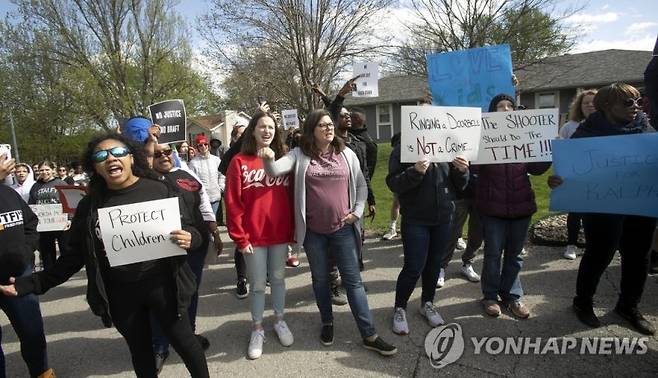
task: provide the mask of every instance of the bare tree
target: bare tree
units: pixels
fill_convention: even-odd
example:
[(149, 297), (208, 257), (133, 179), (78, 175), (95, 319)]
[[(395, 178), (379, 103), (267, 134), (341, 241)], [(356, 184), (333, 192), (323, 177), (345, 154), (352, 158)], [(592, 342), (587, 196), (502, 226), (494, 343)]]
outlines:
[[(233, 0), (211, 0), (212, 11), (202, 19), (201, 33), (210, 44), (210, 53), (220, 60), (228, 63), (228, 68), (232, 70), (245, 70), (244, 61), (239, 61), (246, 56), (263, 56), (272, 61), (278, 61), (294, 69), (293, 74), (288, 70), (278, 71), (274, 69), (258, 71), (262, 81), (276, 83), (277, 88), (285, 98), (285, 102), (304, 110), (312, 109), (316, 104), (309, 84), (317, 83), (326, 89), (335, 81), (340, 72), (355, 59), (365, 59), (382, 48), (383, 43), (377, 43), (373, 37), (371, 23), (386, 10), (393, 0), (246, 0), (237, 2)], [(278, 87), (286, 82), (288, 88)]]
[(2, 37), (15, 41), (15, 45), (23, 48), (25, 60), (45, 60), (51, 63), (74, 69), (80, 79), (76, 86), (85, 91), (79, 100), (90, 104), (87, 110), (101, 127), (108, 129), (110, 119), (143, 113), (148, 105), (169, 96), (189, 97), (188, 93), (198, 91), (203, 84), (191, 67), (191, 52), (184, 24), (174, 11), (174, 0), (16, 0), (20, 18), (7, 23)]
[(411, 0), (412, 6), (418, 21), (409, 27), (410, 37), (409, 43), (399, 47), (394, 55), (399, 70), (411, 73), (426, 75), (425, 54), (459, 50), (489, 45), (507, 43), (511, 46), (514, 64), (519, 65), (530, 63), (545, 57), (566, 52), (574, 45), (574, 37), (561, 22), (567, 17), (579, 11), (580, 7), (573, 7), (559, 11), (555, 8), (556, 0)]

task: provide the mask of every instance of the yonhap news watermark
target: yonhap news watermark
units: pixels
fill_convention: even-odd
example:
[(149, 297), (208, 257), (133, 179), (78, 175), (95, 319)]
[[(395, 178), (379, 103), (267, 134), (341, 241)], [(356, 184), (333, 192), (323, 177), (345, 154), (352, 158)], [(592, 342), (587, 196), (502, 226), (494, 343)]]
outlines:
[(470, 347), (475, 355), (485, 354), (492, 355), (561, 355), (571, 353), (576, 353), (582, 355), (645, 355), (648, 350), (648, 337), (584, 337), (580, 338), (567, 336), (563, 337), (473, 337), (465, 339), (460, 325), (455, 322), (432, 329), (425, 337), (425, 350), (432, 366), (436, 368), (442, 368), (458, 360), (463, 354), (466, 348)]

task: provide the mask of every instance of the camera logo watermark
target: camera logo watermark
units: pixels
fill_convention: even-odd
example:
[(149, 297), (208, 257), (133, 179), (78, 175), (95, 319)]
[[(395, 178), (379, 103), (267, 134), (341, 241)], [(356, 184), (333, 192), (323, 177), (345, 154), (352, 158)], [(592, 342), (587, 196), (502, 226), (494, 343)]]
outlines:
[[(567, 337), (550, 337), (546, 338), (538, 337), (472, 337), (470, 340), (474, 355), (486, 354), (491, 355), (561, 355), (569, 353), (574, 353), (582, 355), (645, 355), (648, 350), (648, 337), (637, 338), (599, 337), (587, 337), (583, 338)], [(432, 367), (439, 369), (457, 361), (463, 354), (467, 343), (464, 339), (461, 326), (455, 322), (432, 329), (425, 338), (425, 350)]]
[(458, 360), (462, 355), (464, 351), (464, 340), (461, 326), (455, 323), (451, 323), (446, 325), (434, 328), (426, 335), (425, 342), (425, 351), (429, 358), (431, 365), (436, 368), (442, 368)]

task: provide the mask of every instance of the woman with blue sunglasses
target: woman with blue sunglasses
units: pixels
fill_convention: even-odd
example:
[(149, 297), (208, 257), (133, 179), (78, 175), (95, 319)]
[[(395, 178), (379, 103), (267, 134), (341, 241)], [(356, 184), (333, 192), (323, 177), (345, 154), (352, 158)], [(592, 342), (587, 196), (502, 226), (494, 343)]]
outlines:
[[(89, 185), (89, 194), (79, 203), (71, 228), (70, 252), (61, 256), (52, 268), (29, 276), (10, 279), (11, 285), (0, 286), (0, 292), (6, 295), (42, 294), (51, 288), (65, 282), (85, 265), (88, 279), (87, 300), (93, 313), (101, 317), (105, 326), (109, 327), (113, 324), (125, 339), (129, 347), (135, 372), (138, 377), (156, 377), (156, 370), (151, 337), (150, 313), (154, 314), (172, 345), (184, 362), (192, 377), (209, 377), (208, 368), (202, 347), (195, 337), (186, 311), (196, 287), (195, 278), (188, 265), (185, 256), (176, 256), (111, 267), (107, 258), (98, 227), (98, 209), (178, 196), (174, 187), (159, 179), (159, 175), (150, 169), (143, 149), (119, 134), (108, 134), (90, 141), (84, 156), (85, 169), (92, 173)], [(201, 235), (194, 226), (190, 210), (179, 200), (182, 229), (171, 232), (171, 241), (186, 251), (197, 249), (201, 242)]]

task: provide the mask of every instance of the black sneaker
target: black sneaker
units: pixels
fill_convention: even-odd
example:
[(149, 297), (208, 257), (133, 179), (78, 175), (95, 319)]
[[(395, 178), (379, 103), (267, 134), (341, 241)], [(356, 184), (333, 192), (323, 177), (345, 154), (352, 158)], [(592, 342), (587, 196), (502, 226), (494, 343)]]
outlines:
[(154, 355), (156, 370), (156, 374), (159, 375), (163, 368), (164, 364), (166, 360), (169, 356), (169, 352), (170, 351), (166, 350), (160, 353), (155, 353)]
[(342, 291), (338, 285), (331, 285), (331, 299), (333, 304), (338, 306), (342, 306), (348, 304), (348, 300), (346, 296)]
[(236, 297), (239, 299), (243, 299), (247, 297), (248, 295), (247, 284), (246, 280), (238, 280), (235, 293), (236, 293)]
[(367, 349), (375, 351), (384, 356), (389, 356), (393, 355), (397, 353), (397, 349), (396, 347), (385, 342), (382, 338), (378, 336), (374, 341), (368, 341), (367, 339), (363, 339), (364, 347)]
[(333, 325), (323, 325), (321, 331), (320, 339), (322, 344), (326, 346), (329, 346), (333, 344), (334, 334), (333, 329)]
[(209, 340), (205, 337), (201, 335), (197, 334), (195, 334), (196, 339), (197, 339), (201, 346), (204, 351), (208, 350), (210, 346), (210, 344)]
[(573, 299), (573, 308), (576, 315), (579, 320), (583, 323), (591, 327), (596, 328), (600, 327), (601, 325), (600, 321), (595, 314), (593, 310), (592, 303), (586, 303), (585, 301), (579, 300), (577, 297)]
[(654, 326), (644, 317), (636, 307), (623, 307), (618, 304), (615, 308), (615, 312), (623, 318), (630, 322), (633, 327), (639, 332), (648, 336), (654, 335), (656, 331)]

